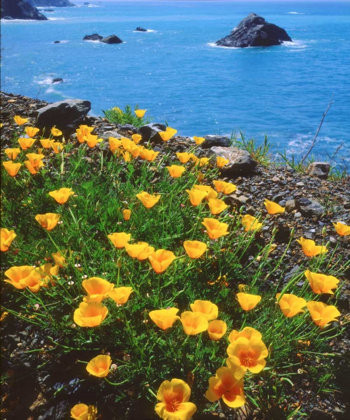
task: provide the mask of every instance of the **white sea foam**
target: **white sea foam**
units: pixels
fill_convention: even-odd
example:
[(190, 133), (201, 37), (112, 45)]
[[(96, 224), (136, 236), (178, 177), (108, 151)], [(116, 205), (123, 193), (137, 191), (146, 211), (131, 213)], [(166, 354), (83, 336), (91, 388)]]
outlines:
[[(281, 44), (282, 46), (293, 49), (304, 49), (308, 47), (306, 43), (304, 41), (300, 40), (293, 40), (293, 42), (285, 41)], [(310, 42), (309, 40), (308, 42)]]
[(51, 85), (53, 77), (49, 77), (45, 76), (47, 77), (34, 77), (34, 81), (36, 84), (43, 85)]
[(53, 21), (58, 21), (67, 20), (64, 18), (53, 18), (49, 17), (48, 20)]
[(148, 31), (137, 31), (135, 30), (132, 32), (137, 33), (145, 33), (150, 32), (148, 33), (154, 32), (152, 33), (158, 32), (157, 30), (149, 29), (146, 30)]
[(298, 15), (302, 15), (305, 13), (297, 12), (289, 12), (287, 14)]
[(221, 48), (231, 50), (239, 49), (241, 48), (235, 47), (229, 47), (217, 45), (216, 44), (215, 42), (211, 42), (206, 44), (207, 45), (211, 47), (217, 48)]

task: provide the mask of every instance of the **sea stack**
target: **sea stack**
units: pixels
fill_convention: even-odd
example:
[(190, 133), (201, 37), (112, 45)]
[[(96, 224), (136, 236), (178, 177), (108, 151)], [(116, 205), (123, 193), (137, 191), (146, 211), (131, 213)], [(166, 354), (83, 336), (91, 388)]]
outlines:
[(265, 47), (279, 45), (286, 41), (292, 42), (292, 40), (285, 30), (274, 24), (269, 23), (262, 17), (254, 13), (251, 13), (239, 23), (239, 25), (232, 30), (231, 34), (217, 41), (215, 44), (219, 46), (240, 48), (253, 47)]

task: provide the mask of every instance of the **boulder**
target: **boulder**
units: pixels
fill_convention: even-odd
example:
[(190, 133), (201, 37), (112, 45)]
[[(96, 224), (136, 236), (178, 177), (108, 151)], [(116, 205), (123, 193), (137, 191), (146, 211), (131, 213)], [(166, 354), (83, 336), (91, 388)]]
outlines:
[(210, 150), (215, 157), (220, 156), (229, 160), (229, 163), (221, 169), (222, 176), (228, 176), (241, 174), (242, 175), (250, 174), (254, 172), (257, 165), (257, 163), (250, 155), (247, 151), (232, 146), (230, 147), (212, 147)]
[(147, 29), (141, 27), (137, 27), (135, 31), (143, 32), (147, 32)]
[(276, 45), (279, 45), (286, 41), (292, 42), (292, 40), (284, 29), (281, 28), (276, 25), (266, 22), (264, 18), (253, 13), (251, 13), (246, 18), (241, 21), (237, 27), (232, 30), (231, 34), (217, 41), (216, 45), (220, 46), (241, 48), (252, 47), (264, 47)]
[(4, 17), (9, 17), (13, 19), (34, 20), (47, 20), (47, 17), (45, 16), (29, 3), (25, 1), (19, 0), (1, 0), (1, 19)]
[(36, 127), (44, 129), (43, 135), (49, 135), (51, 129), (54, 125), (66, 135), (74, 132), (79, 125), (84, 123), (84, 119), (91, 108), (91, 102), (77, 99), (73, 100), (68, 100), (52, 103), (37, 111), (37, 116)]
[(317, 178), (323, 179), (327, 179), (328, 176), (330, 171), (330, 164), (327, 162), (314, 162), (309, 165), (307, 172), (308, 170), (309, 175), (319, 177)]
[(163, 140), (162, 139), (158, 133), (166, 130), (166, 126), (163, 124), (154, 123), (150, 123), (143, 126), (139, 128), (139, 134), (141, 134), (143, 143), (144, 142), (146, 142), (150, 140), (155, 143), (162, 144)]
[(51, 83), (54, 84), (59, 83), (63, 83), (63, 79), (61, 78), (53, 78)]
[(61, 42), (57, 40), (53, 42), (55, 43), (53, 44), (59, 44)]
[(109, 36), (104, 38), (100, 40), (100, 42), (108, 44), (119, 44), (124, 42), (121, 39), (115, 35), (111, 35)]
[(320, 203), (315, 200), (313, 200), (306, 198), (300, 198), (296, 200), (295, 201), (295, 205), (297, 210), (299, 210), (302, 215), (308, 217), (314, 217), (312, 216), (321, 217), (325, 212), (325, 207), (323, 207)]
[(88, 41), (100, 41), (104, 38), (102, 36), (96, 33), (95, 33), (91, 35), (88, 35), (84, 36), (83, 40)]
[(218, 146), (219, 147), (229, 147), (231, 144), (231, 140), (230, 138), (226, 136), (212, 135), (206, 135), (208, 136), (204, 136), (204, 137), (206, 141), (201, 144), (202, 149), (208, 149), (212, 147)]

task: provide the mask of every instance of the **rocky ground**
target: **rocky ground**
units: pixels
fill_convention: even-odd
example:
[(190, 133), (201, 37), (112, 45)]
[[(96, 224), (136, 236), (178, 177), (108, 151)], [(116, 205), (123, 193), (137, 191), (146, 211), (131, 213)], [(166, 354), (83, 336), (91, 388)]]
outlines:
[[(339, 221), (350, 225), (350, 180), (345, 178), (336, 182), (296, 172), (288, 167), (271, 164), (267, 167), (254, 163), (243, 152), (237, 167), (226, 171), (223, 178), (237, 184), (238, 190), (226, 198), (228, 204), (244, 208), (245, 213), (255, 214), (257, 209), (264, 208), (263, 202), (266, 198), (286, 207), (286, 213), (273, 217), (263, 211), (264, 227), (256, 240), (262, 245), (271, 242), (272, 226), (276, 227), (275, 246), (270, 258), (278, 260), (286, 249), (293, 233), (295, 238), (303, 237), (328, 244), (330, 252), (337, 250), (335, 255), (350, 259), (350, 237), (338, 237), (332, 223)], [(69, 406), (69, 395), (79, 393), (79, 383), (71, 380), (74, 375), (74, 363), (65, 363), (64, 357), (53, 364), (50, 350), (54, 345), (44, 332), (11, 317), (11, 321), (2, 322), (3, 381), (2, 386), (2, 418), (6, 420), (15, 419), (35, 419), (46, 420), (67, 418), (65, 414)], [(338, 369), (337, 379), (339, 392), (329, 394), (326, 398), (318, 394), (309, 377), (302, 374), (291, 391), (291, 401), (307, 403), (310, 420), (345, 420), (350, 418), (348, 403), (350, 399), (350, 367), (343, 359), (335, 359)], [(34, 125), (38, 109), (47, 106), (46, 102), (21, 96), (1, 93), (1, 147), (8, 147), (14, 134), (13, 116), (31, 117)], [(95, 133), (105, 138), (122, 136), (129, 136), (138, 130), (131, 126), (118, 127), (104, 119), (85, 116), (81, 122), (95, 126)], [(194, 146), (192, 139), (180, 137), (166, 144), (158, 142), (156, 134), (151, 140), (156, 150), (165, 150), (172, 154), (185, 151)], [(287, 253), (289, 272), (282, 281), (287, 282), (290, 274), (297, 272), (302, 261), (297, 242), (293, 240)], [(350, 289), (350, 269), (347, 269), (338, 305), (346, 321), (349, 315)], [(334, 352), (350, 359), (350, 329), (339, 339), (334, 339), (331, 344)], [(205, 147), (196, 148), (196, 154), (203, 157), (213, 155), (213, 150), (208, 145), (215, 147), (228, 147), (228, 139), (208, 137)], [(274, 287), (281, 278), (282, 268), (271, 275), (265, 271), (267, 289)], [(272, 419), (285, 419), (283, 412), (276, 410), (267, 418)], [(131, 406), (125, 418), (141, 419)], [(158, 130), (155, 124), (152, 129), (144, 128), (145, 138)], [(112, 403), (115, 396), (103, 393), (104, 403)], [(259, 418), (256, 414), (240, 412), (241, 418)], [(219, 413), (221, 418), (232, 418), (231, 414)], [(247, 261), (251, 262), (254, 258), (247, 253)], [(84, 384), (84, 393), (89, 392), (89, 387)], [(249, 266), (255, 270), (254, 262)], [(91, 386), (91, 392), (95, 392), (95, 387)], [(43, 350), (30, 352), (39, 348)], [(144, 413), (145, 420), (148, 413)]]

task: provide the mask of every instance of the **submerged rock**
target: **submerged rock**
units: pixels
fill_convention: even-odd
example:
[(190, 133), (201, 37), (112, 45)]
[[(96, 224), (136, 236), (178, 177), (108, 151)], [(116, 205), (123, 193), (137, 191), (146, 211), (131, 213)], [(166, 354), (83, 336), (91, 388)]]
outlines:
[(141, 27), (137, 27), (135, 31), (143, 32), (147, 32), (147, 29)]
[(79, 125), (83, 123), (85, 117), (91, 108), (91, 102), (76, 99), (74, 100), (68, 100), (56, 102), (38, 110), (36, 126), (45, 130), (48, 134), (54, 125), (65, 133), (72, 133)]
[(100, 42), (108, 44), (119, 44), (124, 42), (121, 39), (115, 35), (111, 35), (109, 36), (104, 38), (100, 40)]
[(63, 83), (63, 79), (61, 78), (53, 78), (51, 83), (54, 84), (59, 83)]
[(276, 25), (268, 23), (264, 18), (253, 13), (251, 13), (246, 18), (241, 21), (237, 27), (232, 30), (231, 34), (217, 41), (215, 45), (227, 47), (239, 47), (239, 48), (268, 46), (279, 45), (286, 41), (292, 42), (292, 40), (284, 29), (281, 28)]
[(84, 36), (83, 40), (88, 41), (99, 41), (103, 39), (104, 38), (100, 35), (96, 33), (95, 33), (91, 35), (88, 35)]

